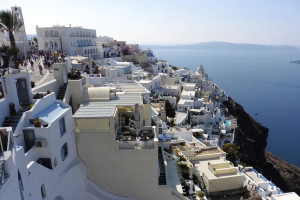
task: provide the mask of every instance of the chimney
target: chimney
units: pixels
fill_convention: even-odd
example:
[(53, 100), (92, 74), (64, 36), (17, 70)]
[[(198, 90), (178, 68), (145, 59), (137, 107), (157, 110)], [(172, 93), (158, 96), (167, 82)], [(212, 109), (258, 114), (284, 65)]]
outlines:
[(71, 24), (69, 24), (69, 27), (71, 27)]

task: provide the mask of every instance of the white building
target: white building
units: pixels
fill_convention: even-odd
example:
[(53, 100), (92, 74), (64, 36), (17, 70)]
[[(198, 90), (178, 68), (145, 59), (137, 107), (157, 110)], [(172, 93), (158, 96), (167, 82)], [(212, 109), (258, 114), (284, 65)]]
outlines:
[(189, 109), (193, 108), (194, 102), (193, 100), (184, 99), (180, 99), (177, 104), (177, 110), (180, 112), (187, 112)]
[[(14, 35), (17, 47), (19, 48), (20, 52), (22, 52), (24, 55), (29, 49), (29, 45), (28, 45), (26, 33), (25, 28), (25, 24), (23, 24), (15, 34)], [(11, 7), (12, 13), (16, 15), (19, 19), (23, 21), (23, 23), (24, 23), (24, 20), (21, 7), (14, 6), (16, 7)]]
[(138, 82), (141, 84), (146, 88), (152, 93), (156, 91), (154, 90), (157, 90), (161, 85), (161, 79), (159, 74), (158, 76), (156, 76), (151, 79), (142, 79)]
[(72, 56), (76, 56), (79, 55), (88, 57), (91, 56), (95, 60), (99, 58), (98, 49), (96, 42), (96, 30), (92, 29), (87, 29), (80, 27), (73, 27), (72, 28), (70, 24), (69, 27), (62, 26), (42, 27), (36, 27), (38, 43), (39, 50), (53, 50), (60, 51), (65, 50), (63, 51)]
[(76, 135), (77, 149), (80, 159), (87, 165), (87, 176), (102, 188), (116, 194), (136, 199), (177, 199), (172, 194), (172, 189), (166, 184), (165, 168), (164, 161), (158, 162), (159, 155), (158, 148), (158, 139), (155, 126), (151, 126), (151, 104), (147, 104), (147, 97), (150, 92), (140, 85), (136, 83), (134, 84), (109, 84), (105, 87), (90, 87), (85, 90), (84, 98), (84, 102), (74, 115), (76, 126)]
[(282, 194), (272, 195), (271, 200), (300, 200), (300, 197), (294, 192), (289, 192), (291, 193), (286, 193)]
[[(55, 93), (53, 92), (42, 98), (37, 100), (32, 99), (30, 87), (29, 73), (16, 73), (18, 74), (7, 75), (1, 78), (4, 85), (5, 98), (0, 100), (1, 117), (0, 122), (1, 124), (4, 120), (5, 115), (10, 119), (10, 124), (0, 128), (0, 199), (19, 200), (41, 199), (48, 200), (81, 199), (97, 200), (106, 199), (128, 199), (108, 192), (100, 188), (87, 178), (86, 167), (77, 155), (73, 121), (71, 107), (67, 104), (61, 101), (56, 100)], [(11, 114), (8, 108), (9, 101), (15, 103), (16, 115)], [(28, 103), (34, 104), (32, 108), (22, 113), (19, 109), (20, 105), (23, 110)], [(42, 120), (39, 127), (32, 120), (37, 117)]]
[(111, 42), (115, 40), (111, 37), (105, 36), (98, 36), (96, 39), (97, 43), (98, 42), (102, 43)]

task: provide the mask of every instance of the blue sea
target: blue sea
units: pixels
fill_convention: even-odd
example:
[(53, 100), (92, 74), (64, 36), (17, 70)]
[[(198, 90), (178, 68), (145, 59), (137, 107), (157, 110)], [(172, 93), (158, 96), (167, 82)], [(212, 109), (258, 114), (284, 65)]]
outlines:
[(189, 49), (153, 49), (154, 54), (158, 57), (166, 60), (171, 64), (180, 67), (187, 67), (194, 70), (201, 64), (208, 75), (214, 82), (236, 101), (240, 103), (249, 114), (263, 125), (269, 128), (269, 133), (267, 150), (273, 154), (296, 166), (300, 167), (300, 70), (300, 64), (289, 63), (289, 61), (296, 60), (300, 60), (300, 50), (217, 50)]

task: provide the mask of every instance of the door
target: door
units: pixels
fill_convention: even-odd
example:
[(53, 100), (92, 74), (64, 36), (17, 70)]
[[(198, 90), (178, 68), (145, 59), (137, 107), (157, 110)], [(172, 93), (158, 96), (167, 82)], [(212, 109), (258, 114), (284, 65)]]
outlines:
[(18, 99), (19, 97), (19, 102), (20, 106), (25, 105), (29, 105), (30, 103), (29, 95), (28, 91), (28, 87), (27, 84), (26, 79), (17, 79), (16, 85), (17, 89)]

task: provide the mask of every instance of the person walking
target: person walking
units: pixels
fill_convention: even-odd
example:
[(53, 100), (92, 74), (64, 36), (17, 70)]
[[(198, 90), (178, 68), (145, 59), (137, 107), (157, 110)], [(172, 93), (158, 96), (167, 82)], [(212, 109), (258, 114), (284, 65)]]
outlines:
[(39, 70), (41, 75), (43, 75), (42, 71), (43, 69), (41, 64), (39, 62)]
[(34, 64), (33, 60), (30, 60), (31, 68), (33, 72), (34, 70)]
[(24, 67), (26, 70), (27, 71), (28, 71), (27, 66), (27, 61), (25, 59), (24, 63)]

